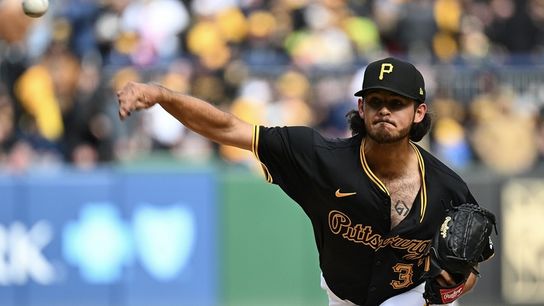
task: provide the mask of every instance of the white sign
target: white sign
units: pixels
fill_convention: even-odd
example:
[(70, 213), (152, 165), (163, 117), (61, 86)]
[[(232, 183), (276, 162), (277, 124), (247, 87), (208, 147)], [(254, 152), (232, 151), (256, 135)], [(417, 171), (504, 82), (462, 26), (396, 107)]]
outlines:
[(19, 285), (26, 284), (30, 279), (37, 283), (45, 285), (50, 284), (54, 281), (55, 275), (53, 266), (42, 253), (43, 248), (49, 244), (52, 239), (52, 226), (46, 221), (42, 220), (35, 223), (29, 230), (22, 222), (16, 221), (7, 226), (0, 224), (0, 285)]

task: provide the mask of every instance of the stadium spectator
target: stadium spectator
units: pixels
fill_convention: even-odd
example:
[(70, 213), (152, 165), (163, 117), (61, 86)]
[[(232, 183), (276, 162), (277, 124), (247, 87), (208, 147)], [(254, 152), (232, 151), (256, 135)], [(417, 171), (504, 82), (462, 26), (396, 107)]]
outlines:
[[(47, 152), (69, 163), (90, 167), (104, 163), (133, 161), (158, 153), (177, 159), (206, 160), (217, 158), (246, 166), (245, 159), (212, 144), (204, 142), (176, 124), (167, 129), (156, 127), (170, 122), (159, 109), (141, 118), (137, 116), (126, 125), (120, 125), (115, 117), (114, 92), (121, 79), (159, 80), (220, 106), (259, 120), (279, 125), (311, 124), (333, 137), (346, 135), (345, 112), (353, 107), (354, 99), (343, 95), (358, 77), (366, 63), (387, 54), (410, 59), (418, 64), (429, 83), (429, 103), (434, 103), (437, 117), (430, 138), (423, 141), (453, 167), (464, 168), (478, 161), (497, 171), (509, 173), (528, 170), (534, 163), (538, 138), (527, 140), (515, 133), (531, 133), (538, 129), (523, 123), (524, 118), (537, 118), (542, 99), (539, 90), (543, 77), (533, 67), (544, 62), (544, 7), (539, 1), (492, 0), (488, 1), (432, 0), (403, 1), (381, 0), (358, 1), (302, 0), (266, 1), (208, 0), (204, 1), (156, 0), (139, 1), (125, 0), (106, 1), (70, 0), (62, 4), (53, 1), (47, 14), (38, 20), (24, 17), (16, 0), (0, 1), (0, 83), (4, 84), (0, 133), (0, 167), (5, 167), (12, 151), (25, 152), (24, 146), (35, 152)], [(489, 115), (508, 126), (520, 122), (498, 134), (507, 148), (514, 141), (525, 140), (516, 155), (527, 163), (514, 163), (503, 154), (495, 159), (485, 144), (496, 129), (480, 117)], [(490, 72), (510, 86), (512, 96), (491, 96), (479, 71), (489, 72), (488, 66), (501, 66), (505, 69)], [(244, 93), (255, 82), (262, 84), (260, 102), (250, 102)], [(506, 108), (499, 102), (505, 99), (515, 104)]]

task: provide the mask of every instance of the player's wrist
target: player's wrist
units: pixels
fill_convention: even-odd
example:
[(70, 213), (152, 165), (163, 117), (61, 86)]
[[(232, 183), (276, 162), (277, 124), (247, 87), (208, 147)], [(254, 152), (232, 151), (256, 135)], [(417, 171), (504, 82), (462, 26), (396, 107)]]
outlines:
[(158, 83), (150, 83), (148, 88), (147, 93), (145, 96), (146, 99), (145, 102), (147, 105), (151, 106), (157, 103), (160, 104), (165, 103), (169, 103), (170, 99), (170, 90)]

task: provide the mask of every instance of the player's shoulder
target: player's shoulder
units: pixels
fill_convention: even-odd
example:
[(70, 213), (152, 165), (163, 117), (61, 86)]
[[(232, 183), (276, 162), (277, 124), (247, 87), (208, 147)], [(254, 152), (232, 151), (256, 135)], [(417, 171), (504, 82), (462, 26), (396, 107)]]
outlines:
[(317, 131), (316, 140), (317, 140), (316, 145), (329, 150), (335, 150), (350, 149), (354, 147), (359, 148), (361, 144), (362, 139), (363, 138), (357, 135), (349, 137), (339, 137), (325, 136)]
[(361, 142), (361, 137), (357, 136), (349, 137), (332, 137), (321, 132), (314, 128), (305, 126), (285, 126), (281, 127), (260, 127), (268, 134), (276, 134), (288, 138), (292, 141), (311, 141), (314, 147), (326, 150), (336, 150), (346, 148), (358, 147)]
[(442, 177), (447, 180), (452, 180), (462, 184), (466, 184), (464, 180), (461, 177), (461, 176), (431, 153), (426, 150), (420, 146), (416, 144), (423, 159), (425, 166), (426, 172), (432, 172)]

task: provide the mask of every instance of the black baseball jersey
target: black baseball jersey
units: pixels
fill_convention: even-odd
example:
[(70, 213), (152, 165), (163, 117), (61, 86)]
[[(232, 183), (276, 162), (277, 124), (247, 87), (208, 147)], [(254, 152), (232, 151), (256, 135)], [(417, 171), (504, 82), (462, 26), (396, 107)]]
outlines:
[(465, 182), (450, 169), (429, 153), (415, 144), (411, 143), (418, 157), (422, 180), (422, 185), (409, 213), (397, 226), (391, 229), (390, 222), (391, 200), (387, 188), (367, 165), (364, 153), (362, 135), (344, 139), (325, 139), (316, 130), (306, 127), (269, 128), (255, 125), (253, 139), (253, 152), (262, 164), (268, 182), (279, 185), (285, 193), (300, 205), (311, 221), (319, 254), (320, 268), (329, 287), (338, 297), (349, 300), (359, 305), (377, 306), (388, 298), (409, 290), (423, 282), (421, 276), (428, 262), (424, 258), (424, 253), (445, 217), (445, 203), (461, 204), (467, 202), (476, 203)]

